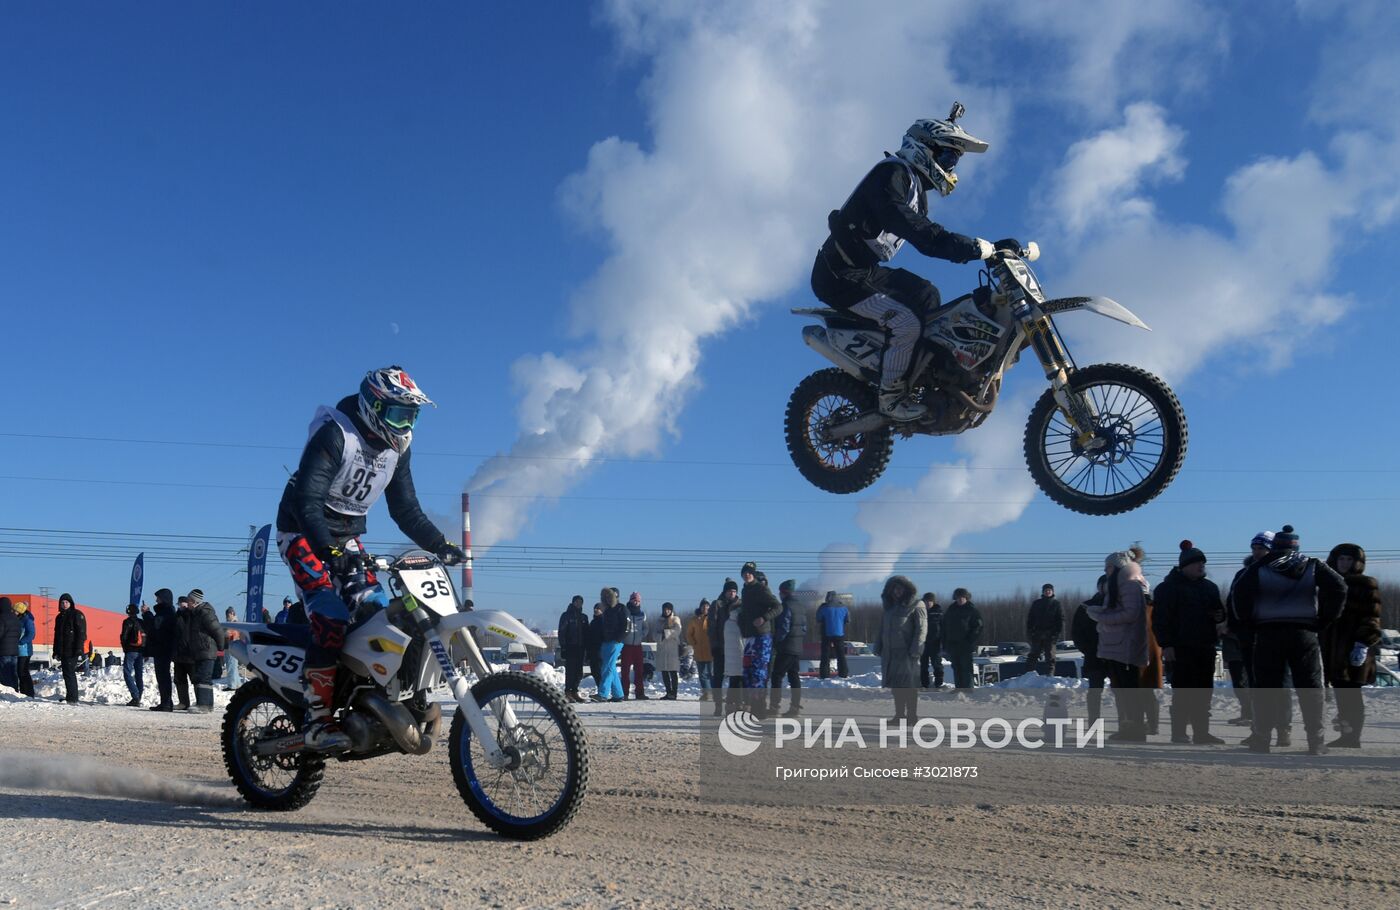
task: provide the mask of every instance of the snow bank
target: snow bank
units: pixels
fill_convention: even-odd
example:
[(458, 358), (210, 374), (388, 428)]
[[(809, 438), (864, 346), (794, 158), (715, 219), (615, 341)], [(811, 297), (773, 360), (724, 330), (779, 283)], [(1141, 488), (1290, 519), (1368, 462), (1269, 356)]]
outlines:
[[(79, 703), (126, 706), (131, 698), (120, 666), (92, 671), (90, 675), (78, 674)], [(33, 673), (36, 699), (31, 700), (9, 690), (0, 690), (0, 703), (63, 702), (66, 691), (61, 670), (52, 669)], [(155, 705), (159, 699), (152, 662), (147, 661), (143, 667), (144, 690), (142, 704)], [(220, 676), (214, 680), (214, 697), (216, 709), (226, 705), (232, 693), (223, 691), (224, 678)], [(172, 693), (172, 700), (178, 701), (178, 695)], [(192, 700), (195, 694), (191, 691), (190, 696)]]
[(1079, 689), (1088, 687), (1087, 680), (1070, 677), (1045, 676), (1035, 673), (1028, 673), (1020, 676), (993, 684), (992, 688), (1004, 689), (1027, 690)]

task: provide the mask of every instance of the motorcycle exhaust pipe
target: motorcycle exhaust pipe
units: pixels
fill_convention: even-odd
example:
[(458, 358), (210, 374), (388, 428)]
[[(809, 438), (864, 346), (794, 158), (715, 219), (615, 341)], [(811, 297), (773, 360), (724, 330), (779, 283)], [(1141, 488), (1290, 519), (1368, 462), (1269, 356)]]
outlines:
[(857, 419), (829, 427), (823, 435), (823, 441), (835, 441), (868, 432), (873, 432), (886, 426), (890, 423), (888, 418), (877, 412), (863, 415)]
[(300, 734), (294, 734), (274, 739), (258, 741), (254, 746), (254, 753), (260, 757), (273, 757), (290, 754), (303, 750), (305, 746), (304, 737)]
[[(392, 703), (377, 692), (362, 692), (356, 699), (356, 705), (367, 711), (383, 724), (402, 752), (417, 755), (426, 754), (432, 747), (433, 740), (432, 736), (424, 736), (411, 712), (400, 703)], [(435, 735), (437, 727), (435, 722), (431, 727), (431, 732)], [(440, 708), (438, 708), (438, 719), (440, 722)]]

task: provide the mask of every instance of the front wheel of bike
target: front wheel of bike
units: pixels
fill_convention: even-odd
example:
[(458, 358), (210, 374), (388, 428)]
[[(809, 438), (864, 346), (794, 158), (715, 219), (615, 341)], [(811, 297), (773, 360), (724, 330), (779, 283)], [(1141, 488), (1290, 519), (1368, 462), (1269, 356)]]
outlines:
[[(536, 677), (518, 672), (501, 672), (482, 679), (471, 690), (498, 744), (510, 760), (505, 767), (494, 768), (460, 709), (455, 713), (450, 731), (449, 752), (455, 782), (464, 801), (476, 817), (497, 833), (514, 839), (531, 840), (549, 836), (566, 825), (578, 809), (587, 788), (588, 756), (582, 724), (559, 690)], [(513, 725), (504, 718), (507, 705), (515, 717)]]
[(1162, 380), (1145, 370), (1121, 364), (1098, 364), (1078, 370), (1070, 378), (1070, 391), (1081, 396), (1093, 413), (1093, 439), (1084, 444), (1059, 408), (1050, 389), (1036, 403), (1025, 430), (1025, 455), (1032, 477), (1049, 498), (1072, 511), (1093, 515), (1112, 515), (1138, 508), (1160, 494), (1175, 478), (1184, 460), (1187, 443), (1187, 426), (1183, 409), (1175, 394)]

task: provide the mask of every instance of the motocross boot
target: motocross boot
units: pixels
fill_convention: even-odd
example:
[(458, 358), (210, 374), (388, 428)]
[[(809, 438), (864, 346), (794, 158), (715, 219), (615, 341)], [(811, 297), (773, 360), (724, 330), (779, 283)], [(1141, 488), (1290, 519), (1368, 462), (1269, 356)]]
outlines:
[(304, 731), (304, 741), (308, 749), (323, 752), (347, 751), (352, 745), (350, 737), (340, 727), (332, 715), (330, 706), (333, 701), (336, 667), (304, 668), (303, 683), (307, 706), (307, 721)]
[(897, 422), (907, 422), (916, 420), (926, 415), (928, 409), (921, 404), (908, 400), (908, 388), (904, 381), (881, 386), (877, 405), (881, 414)]

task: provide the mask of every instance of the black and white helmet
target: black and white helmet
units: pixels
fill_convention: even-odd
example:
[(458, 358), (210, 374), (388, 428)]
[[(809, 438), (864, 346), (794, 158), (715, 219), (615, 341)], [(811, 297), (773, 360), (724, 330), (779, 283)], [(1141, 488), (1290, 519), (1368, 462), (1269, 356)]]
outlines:
[(955, 102), (947, 120), (920, 119), (906, 131), (900, 150), (895, 154), (920, 173), (943, 196), (949, 196), (958, 181), (953, 169), (964, 153), (984, 153), (988, 148), (988, 143), (965, 132), (955, 121), (966, 112), (962, 104)]

